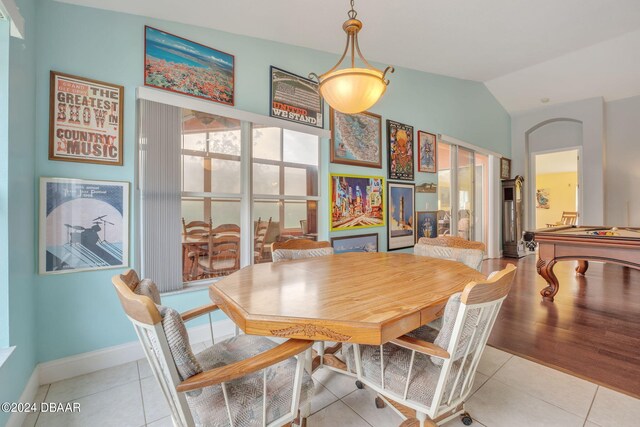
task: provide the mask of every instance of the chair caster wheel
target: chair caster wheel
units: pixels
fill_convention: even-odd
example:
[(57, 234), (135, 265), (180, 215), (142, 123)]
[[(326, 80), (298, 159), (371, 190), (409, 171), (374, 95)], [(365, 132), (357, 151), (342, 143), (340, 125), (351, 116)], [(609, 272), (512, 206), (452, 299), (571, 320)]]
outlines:
[(385, 407), (386, 405), (385, 401), (381, 398), (380, 397), (376, 397), (375, 400), (375, 404), (378, 409), (381, 409)]
[(471, 425), (473, 423), (473, 419), (471, 417), (468, 413), (465, 413), (461, 415), (461, 420), (464, 425), (467, 426)]
[(355, 384), (358, 389), (364, 389), (365, 387), (363, 383), (359, 380), (356, 380)]

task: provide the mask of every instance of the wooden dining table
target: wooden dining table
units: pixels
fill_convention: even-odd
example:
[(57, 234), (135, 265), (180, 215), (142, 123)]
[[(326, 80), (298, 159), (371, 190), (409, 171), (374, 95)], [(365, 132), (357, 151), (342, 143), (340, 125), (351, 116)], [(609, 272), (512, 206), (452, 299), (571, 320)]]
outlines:
[(453, 294), (460, 291), (471, 281), (484, 279), (484, 275), (462, 263), (404, 253), (344, 253), (342, 254), (247, 266), (211, 285), (209, 289), (210, 298), (247, 334), (326, 341), (381, 345), (441, 316), (448, 298)]

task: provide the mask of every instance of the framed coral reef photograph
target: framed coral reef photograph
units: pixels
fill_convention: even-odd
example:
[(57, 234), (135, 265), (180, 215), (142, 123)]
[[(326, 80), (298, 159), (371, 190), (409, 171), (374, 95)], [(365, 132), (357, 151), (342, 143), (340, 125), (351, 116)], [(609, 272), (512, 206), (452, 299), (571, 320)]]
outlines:
[(149, 26), (145, 26), (145, 46), (144, 85), (179, 93), (233, 106), (234, 100), (235, 56)]

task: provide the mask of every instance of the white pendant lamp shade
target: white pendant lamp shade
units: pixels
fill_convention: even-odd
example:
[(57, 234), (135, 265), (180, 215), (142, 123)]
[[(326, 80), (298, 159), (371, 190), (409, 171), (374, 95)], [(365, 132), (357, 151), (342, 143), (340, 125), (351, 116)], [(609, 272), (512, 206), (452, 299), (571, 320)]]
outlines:
[(382, 96), (386, 92), (387, 85), (382, 78), (383, 73), (379, 71), (361, 68), (339, 70), (324, 78), (320, 85), (320, 93), (330, 106), (336, 110), (346, 114), (355, 114), (366, 110), (373, 106)]

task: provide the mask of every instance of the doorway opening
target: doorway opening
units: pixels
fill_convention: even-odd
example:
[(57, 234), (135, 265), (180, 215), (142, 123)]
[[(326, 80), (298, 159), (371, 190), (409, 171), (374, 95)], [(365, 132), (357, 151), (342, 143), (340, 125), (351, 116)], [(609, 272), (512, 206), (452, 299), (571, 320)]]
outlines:
[(573, 148), (568, 150), (532, 153), (535, 178), (535, 192), (532, 196), (535, 207), (535, 229), (561, 225), (572, 225), (580, 222), (581, 199), (580, 148)]

